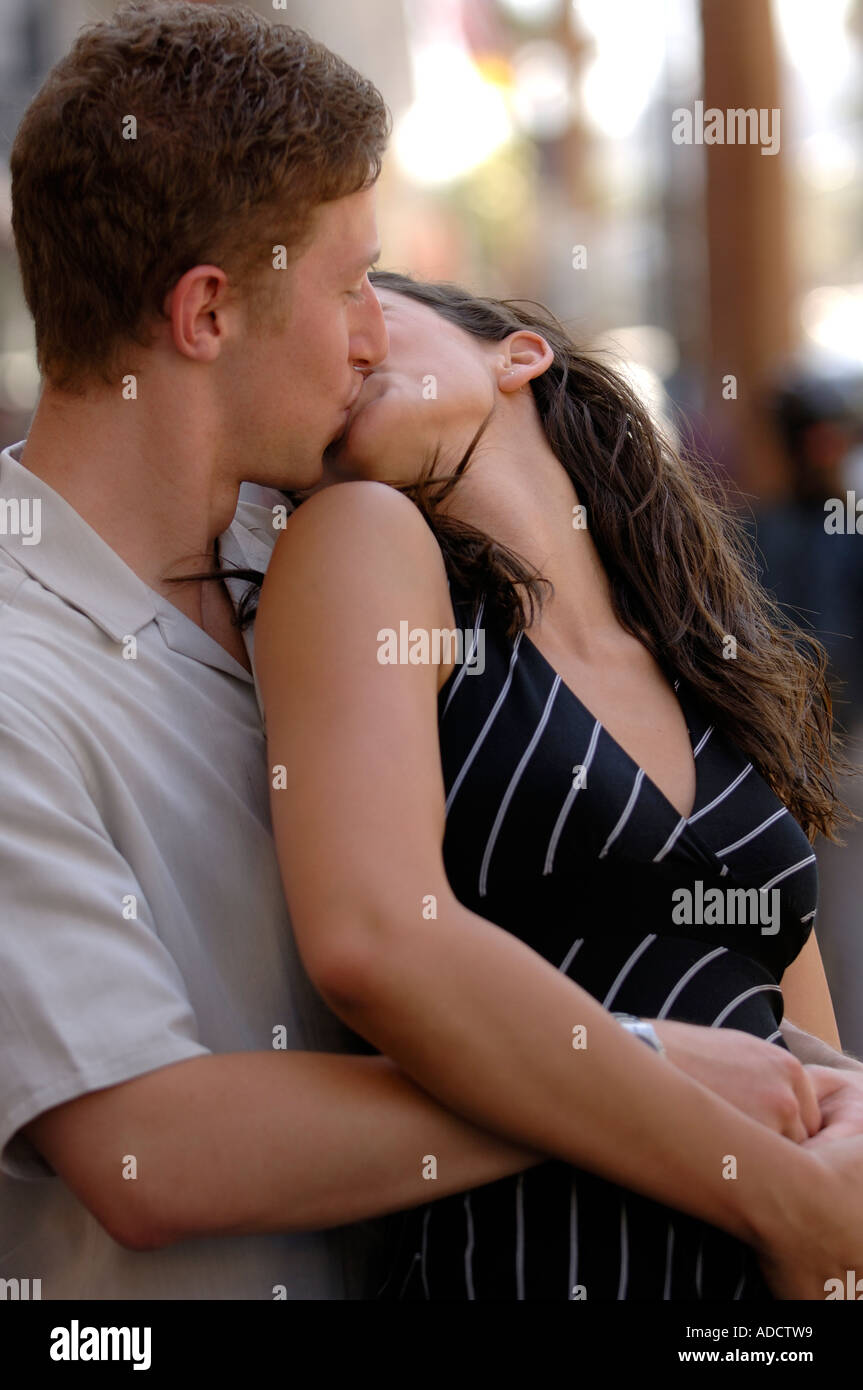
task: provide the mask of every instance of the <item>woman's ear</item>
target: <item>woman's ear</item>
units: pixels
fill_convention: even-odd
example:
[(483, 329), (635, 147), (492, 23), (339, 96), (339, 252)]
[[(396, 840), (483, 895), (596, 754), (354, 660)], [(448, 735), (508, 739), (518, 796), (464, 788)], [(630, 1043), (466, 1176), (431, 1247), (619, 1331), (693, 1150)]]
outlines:
[(502, 353), (498, 360), (497, 381), (499, 389), (505, 392), (514, 392), (522, 389), (534, 378), (544, 373), (550, 366), (553, 360), (553, 352), (549, 344), (540, 334), (527, 330), (517, 330), (501, 342)]

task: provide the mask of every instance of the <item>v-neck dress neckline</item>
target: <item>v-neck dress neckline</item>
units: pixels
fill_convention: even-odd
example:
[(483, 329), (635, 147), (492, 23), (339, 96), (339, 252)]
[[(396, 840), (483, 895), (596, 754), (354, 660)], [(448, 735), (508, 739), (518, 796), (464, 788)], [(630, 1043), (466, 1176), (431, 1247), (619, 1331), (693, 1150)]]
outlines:
[(695, 787), (693, 804), (688, 814), (684, 816), (645, 770), (612, 734), (608, 728), (587, 706), (530, 637), (526, 629), (522, 634), (522, 640), (543, 666), (558, 680), (565, 695), (576, 703), (587, 717), (594, 722), (617, 752), (651, 788), (655, 795), (662, 800), (676, 819), (688, 827), (692, 819), (699, 812), (700, 792), (699, 762), (692, 727), (692, 720), (684, 682), (681, 677), (677, 677), (672, 687), (685, 721), (695, 772)]

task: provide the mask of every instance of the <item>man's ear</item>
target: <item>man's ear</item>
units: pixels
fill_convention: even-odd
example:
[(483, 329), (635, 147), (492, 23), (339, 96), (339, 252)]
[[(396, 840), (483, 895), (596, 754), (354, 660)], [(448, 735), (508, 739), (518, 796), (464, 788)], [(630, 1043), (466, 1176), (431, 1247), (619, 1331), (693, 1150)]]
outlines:
[(224, 329), (222, 318), (229, 283), (224, 270), (214, 265), (202, 264), (189, 269), (167, 294), (163, 306), (165, 315), (170, 319), (174, 345), (178, 352), (192, 360), (203, 362), (213, 361), (219, 355)]
[(522, 389), (534, 378), (543, 374), (551, 365), (554, 355), (550, 345), (540, 334), (527, 330), (517, 330), (501, 342), (502, 353), (498, 360), (497, 383), (500, 390), (511, 393)]

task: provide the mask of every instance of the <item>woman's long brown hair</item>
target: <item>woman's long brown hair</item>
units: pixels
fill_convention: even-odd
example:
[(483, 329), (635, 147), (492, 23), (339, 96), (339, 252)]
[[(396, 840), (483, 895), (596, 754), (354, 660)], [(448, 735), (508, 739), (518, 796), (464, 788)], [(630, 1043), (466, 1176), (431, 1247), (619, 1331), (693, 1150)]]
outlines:
[[(618, 373), (578, 350), (562, 325), (541, 306), (476, 297), (456, 285), (420, 282), (393, 272), (375, 271), (369, 278), (377, 288), (393, 291), (433, 308), (441, 317), (479, 339), (498, 342), (522, 328), (540, 333), (553, 349), (554, 361), (530, 386), (549, 445), (571, 479), (610, 583), (615, 616), (664, 666), (677, 672), (695, 691), (712, 720), (745, 753), (812, 840), (819, 832), (836, 841), (835, 827), (858, 819), (836, 795), (834, 778), (855, 771), (839, 754), (827, 677), (827, 654), (820, 641), (789, 620), (758, 581), (752, 541), (731, 509), (717, 474), (674, 449)], [(440, 477), (431, 466), (418, 483), (397, 485), (416, 503), (435, 535), (451, 574), (469, 593), (486, 593), (512, 636), (532, 623), (551, 586), (526, 561), (479, 529), (448, 515), (441, 505), (457, 485), (479, 440), (478, 434), (454, 471)], [(736, 638), (736, 658), (724, 657), (727, 636)]]

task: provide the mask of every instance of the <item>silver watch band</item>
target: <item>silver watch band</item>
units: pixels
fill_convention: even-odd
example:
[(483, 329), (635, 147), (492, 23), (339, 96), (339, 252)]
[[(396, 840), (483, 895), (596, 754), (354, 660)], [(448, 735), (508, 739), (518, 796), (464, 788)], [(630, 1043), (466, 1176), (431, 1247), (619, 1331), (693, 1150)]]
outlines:
[(661, 1056), (667, 1055), (665, 1047), (652, 1024), (641, 1018), (627, 1013), (613, 1012), (612, 1016), (628, 1031), (643, 1041)]

